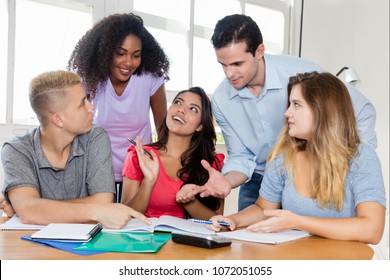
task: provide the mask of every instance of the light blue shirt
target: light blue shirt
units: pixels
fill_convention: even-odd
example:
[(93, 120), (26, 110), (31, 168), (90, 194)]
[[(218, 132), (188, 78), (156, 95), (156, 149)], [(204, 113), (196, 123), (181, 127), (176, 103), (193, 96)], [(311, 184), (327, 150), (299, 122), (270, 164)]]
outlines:
[(284, 160), (282, 156), (277, 157), (274, 161), (270, 163), (265, 173), (259, 193), (260, 196), (268, 201), (282, 204), (282, 208), (297, 214), (306, 216), (330, 218), (341, 217), (356, 217), (356, 208), (359, 203), (366, 202), (377, 202), (386, 207), (386, 201), (384, 185), (381, 169), (381, 165), (374, 149), (366, 144), (360, 144), (358, 148), (358, 154), (352, 161), (345, 180), (345, 197), (342, 210), (338, 211), (334, 208), (320, 208), (315, 199), (308, 198), (304, 197), (297, 193), (293, 181), (293, 175), (288, 176), (287, 171), (282, 164)]
[[(213, 114), (223, 134), (228, 155), (227, 161), (222, 170), (223, 175), (230, 171), (239, 171), (246, 175), (249, 180), (254, 172), (263, 174), (268, 156), (276, 141), (285, 122), (284, 112), (287, 108), (287, 88), (289, 77), (299, 73), (316, 71), (325, 72), (321, 67), (313, 63), (294, 56), (270, 55), (264, 55), (266, 71), (265, 83), (259, 97), (255, 97), (246, 87), (240, 90), (235, 89), (226, 78), (221, 83), (214, 92), (212, 99)], [(372, 104), (354, 87), (347, 85), (351, 95), (356, 116), (361, 140), (376, 148), (377, 143), (375, 130), (376, 112)]]

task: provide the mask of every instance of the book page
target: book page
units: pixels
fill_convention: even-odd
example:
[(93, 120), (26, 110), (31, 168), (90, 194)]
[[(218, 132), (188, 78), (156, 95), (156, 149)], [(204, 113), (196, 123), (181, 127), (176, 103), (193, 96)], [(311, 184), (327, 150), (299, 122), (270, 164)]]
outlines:
[(190, 232), (202, 234), (213, 234), (216, 232), (209, 230), (205, 224), (196, 223), (190, 220), (183, 219), (171, 216), (164, 215), (159, 218), (149, 218), (152, 224), (153, 225), (149, 226), (142, 221), (137, 219), (130, 220), (128, 224), (124, 227), (118, 230), (103, 228), (103, 232), (152, 232), (156, 231), (171, 232)]
[(149, 218), (149, 219), (152, 224), (153, 225), (149, 225), (145, 224), (143, 221), (134, 218), (129, 221), (127, 225), (120, 229), (111, 229), (104, 227), (102, 231), (105, 232), (127, 232), (131, 231), (136, 232), (153, 232), (155, 226), (158, 222), (158, 218)]
[(215, 234), (215, 232), (209, 229), (208, 229), (206, 224), (198, 223), (192, 222), (194, 221), (179, 218), (171, 216), (164, 215), (159, 218), (157, 225), (155, 227), (155, 231), (175, 232), (179, 233), (180, 232), (189, 232), (203, 234)]

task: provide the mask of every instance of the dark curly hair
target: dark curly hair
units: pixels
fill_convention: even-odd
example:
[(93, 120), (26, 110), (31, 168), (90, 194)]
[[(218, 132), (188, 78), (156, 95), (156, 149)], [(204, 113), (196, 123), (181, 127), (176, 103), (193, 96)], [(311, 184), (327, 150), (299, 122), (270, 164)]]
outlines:
[[(183, 90), (178, 93), (173, 100), (173, 103), (182, 93), (190, 92), (201, 96), (202, 110), (201, 120), (202, 130), (195, 132), (192, 136), (189, 149), (181, 156), (181, 162), (182, 168), (177, 172), (177, 176), (186, 184), (190, 183), (198, 185), (203, 185), (208, 181), (209, 177), (208, 171), (201, 166), (201, 160), (204, 159), (211, 165), (215, 160), (215, 152), (216, 134), (214, 126), (210, 99), (201, 87), (192, 87), (187, 90)], [(158, 130), (158, 141), (149, 145), (156, 146), (160, 149), (166, 149), (166, 145), (169, 135), (169, 129), (164, 121)], [(198, 194), (197, 198), (201, 203), (211, 209), (216, 210), (220, 207), (220, 202), (218, 198), (211, 196), (202, 198)], [(221, 168), (221, 166), (217, 166), (217, 170)]]
[(169, 80), (168, 71), (169, 73), (169, 62), (168, 58), (159, 44), (144, 26), (142, 18), (132, 13), (127, 14), (114, 14), (104, 18), (95, 24), (78, 42), (74, 49), (68, 62), (67, 69), (75, 71), (82, 77), (88, 93), (94, 97), (101, 84), (105, 82), (110, 73), (110, 66), (113, 60), (114, 53), (128, 35), (134, 35), (141, 39), (142, 45), (141, 60), (141, 64), (134, 73), (136, 75), (141, 75), (144, 71), (152, 73), (157, 76), (164, 76), (165, 80)]
[(211, 39), (214, 48), (217, 49), (224, 47), (232, 43), (236, 43), (245, 42), (247, 45), (247, 51), (255, 55), (255, 52), (258, 46), (263, 43), (263, 39), (262, 34), (258, 26), (254, 20), (250, 17), (246, 15), (238, 14), (234, 14), (232, 15), (226, 16), (217, 22), (214, 32)]

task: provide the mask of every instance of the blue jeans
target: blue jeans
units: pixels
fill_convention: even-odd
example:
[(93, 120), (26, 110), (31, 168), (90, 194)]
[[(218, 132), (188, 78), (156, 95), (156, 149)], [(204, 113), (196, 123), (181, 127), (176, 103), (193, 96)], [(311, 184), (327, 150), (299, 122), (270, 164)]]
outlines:
[(256, 203), (257, 199), (259, 196), (259, 192), (261, 184), (263, 177), (261, 174), (253, 173), (251, 180), (241, 185), (239, 192), (238, 205), (238, 211), (240, 211), (251, 205)]

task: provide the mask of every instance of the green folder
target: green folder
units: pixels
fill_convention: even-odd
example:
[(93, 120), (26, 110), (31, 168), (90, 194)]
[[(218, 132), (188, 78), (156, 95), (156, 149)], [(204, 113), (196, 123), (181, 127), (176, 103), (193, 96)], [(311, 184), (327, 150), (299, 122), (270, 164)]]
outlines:
[(146, 252), (156, 252), (171, 238), (171, 234), (141, 233), (136, 233), (122, 232), (114, 233), (100, 232), (89, 242), (84, 243), (74, 248), (74, 249), (79, 250), (94, 250), (112, 252), (141, 253)]

